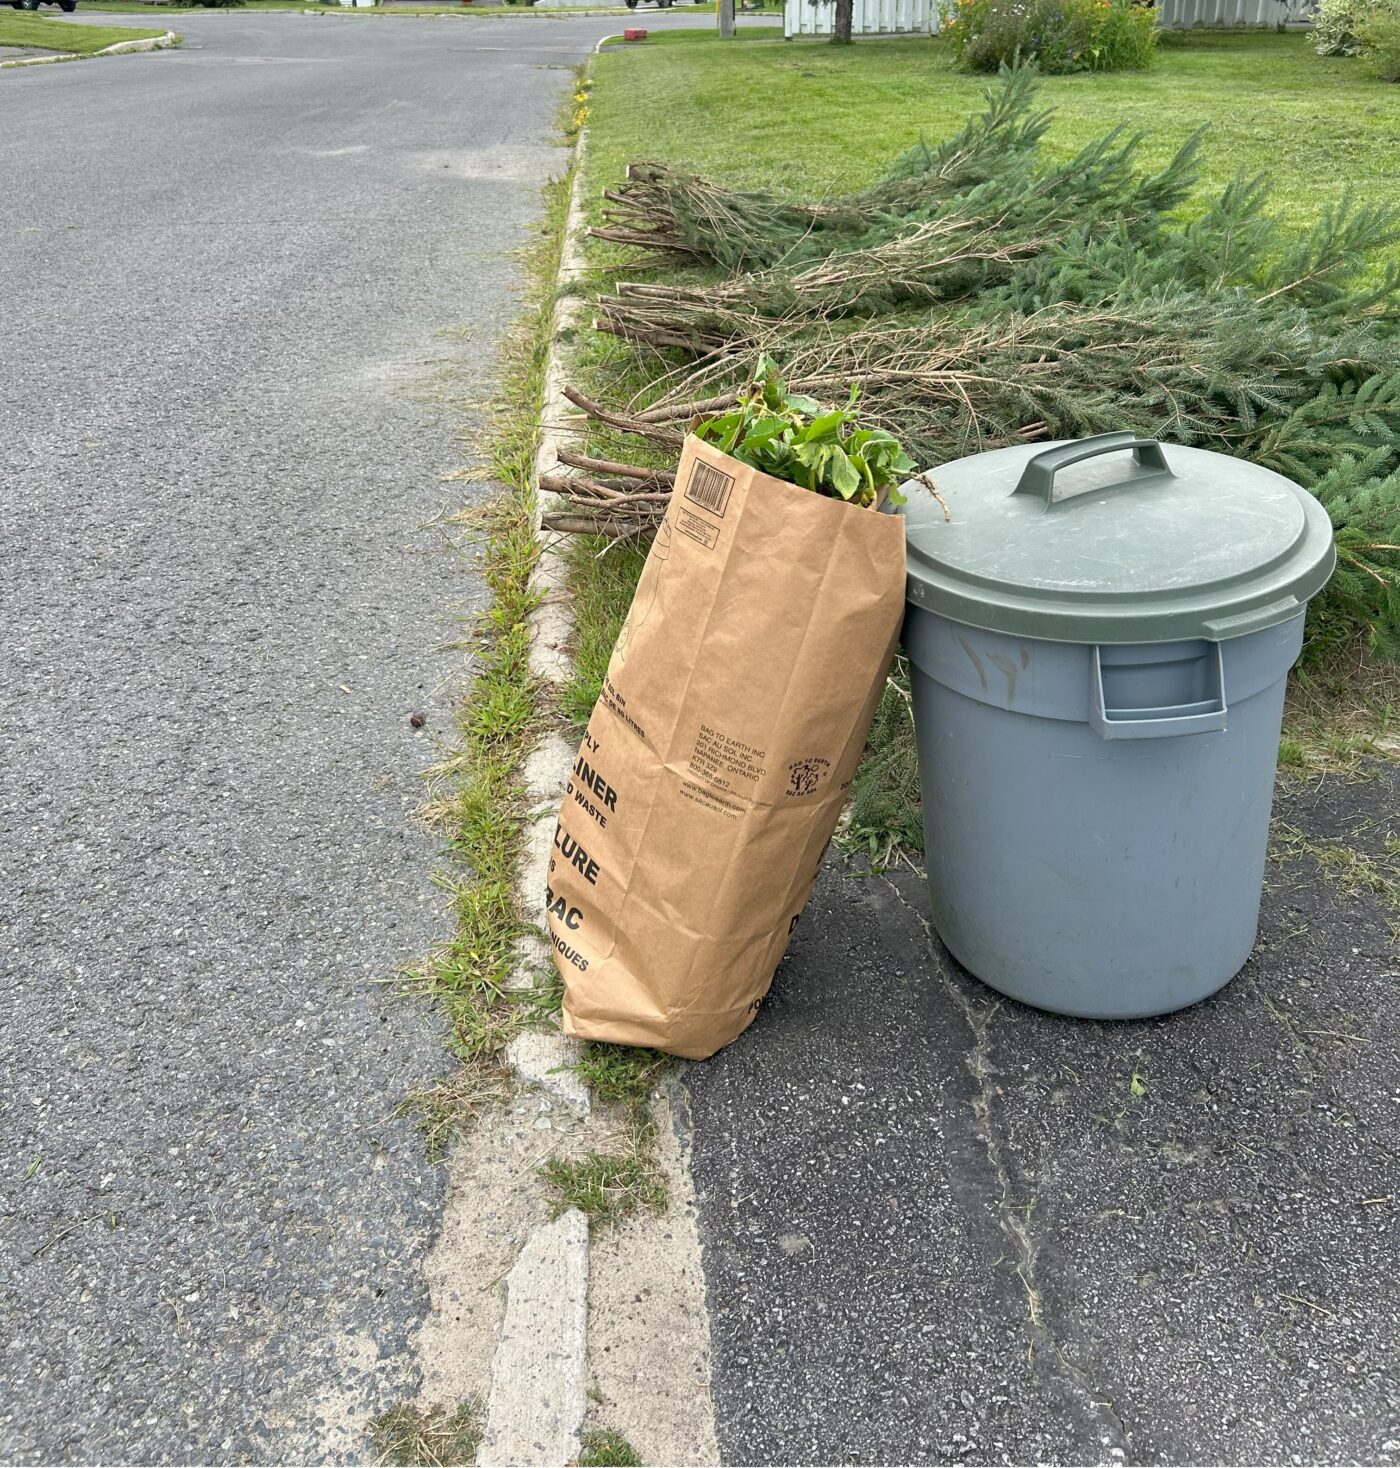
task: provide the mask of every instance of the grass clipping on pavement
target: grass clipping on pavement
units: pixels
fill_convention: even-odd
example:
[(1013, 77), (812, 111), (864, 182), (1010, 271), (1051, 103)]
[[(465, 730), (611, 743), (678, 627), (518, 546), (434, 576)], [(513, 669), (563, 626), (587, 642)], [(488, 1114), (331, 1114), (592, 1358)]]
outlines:
[(476, 1402), (464, 1401), (452, 1409), (436, 1406), (424, 1408), (411, 1403), (401, 1404), (370, 1420), (369, 1430), (376, 1449), (378, 1463), (403, 1468), (422, 1465), (426, 1468), (445, 1468), (474, 1462), (482, 1436), (482, 1415)]

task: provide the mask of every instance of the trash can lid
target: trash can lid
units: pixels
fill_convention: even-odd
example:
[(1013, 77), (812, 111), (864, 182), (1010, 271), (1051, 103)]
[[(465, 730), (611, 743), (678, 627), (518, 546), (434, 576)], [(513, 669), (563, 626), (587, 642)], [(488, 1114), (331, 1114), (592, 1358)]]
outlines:
[(948, 511), (919, 479), (904, 485), (909, 602), (957, 622), (1015, 635), (1065, 642), (1124, 643), (1233, 638), (1290, 620), (1326, 582), (1336, 562), (1330, 518), (1314, 497), (1274, 471), (1227, 455), (1115, 433), (1049, 445), (1022, 445), (981, 453), (945, 465), (928, 475)]

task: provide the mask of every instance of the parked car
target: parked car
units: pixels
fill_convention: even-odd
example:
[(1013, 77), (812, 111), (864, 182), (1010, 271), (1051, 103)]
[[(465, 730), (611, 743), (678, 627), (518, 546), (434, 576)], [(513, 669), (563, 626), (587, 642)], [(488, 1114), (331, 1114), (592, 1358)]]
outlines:
[(42, 3), (57, 4), (62, 11), (70, 13), (77, 9), (78, 0), (10, 0), (11, 8), (37, 11)]

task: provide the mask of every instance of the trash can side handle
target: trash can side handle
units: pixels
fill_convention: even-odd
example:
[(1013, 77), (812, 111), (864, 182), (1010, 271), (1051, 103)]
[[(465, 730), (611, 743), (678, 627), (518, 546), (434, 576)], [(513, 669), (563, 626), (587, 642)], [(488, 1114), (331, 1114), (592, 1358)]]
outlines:
[[(1047, 449), (1032, 457), (1026, 464), (1012, 494), (1030, 495), (1040, 499), (1047, 510), (1055, 504), (1054, 484), (1057, 471), (1079, 462), (1108, 453), (1131, 450), (1137, 463), (1162, 475), (1172, 476), (1161, 444), (1157, 440), (1136, 438), (1131, 432), (1116, 432), (1100, 435)], [(1100, 488), (1118, 488), (1135, 482), (1130, 478)]]
[(1196, 702), (1151, 708), (1114, 708), (1107, 705), (1100, 646), (1092, 646), (1090, 659), (1089, 724), (1100, 737), (1106, 739), (1135, 739), (1164, 738), (1223, 731), (1227, 728), (1228, 708), (1225, 691), (1222, 644), (1211, 643), (1204, 654), (1211, 685), (1206, 699)]

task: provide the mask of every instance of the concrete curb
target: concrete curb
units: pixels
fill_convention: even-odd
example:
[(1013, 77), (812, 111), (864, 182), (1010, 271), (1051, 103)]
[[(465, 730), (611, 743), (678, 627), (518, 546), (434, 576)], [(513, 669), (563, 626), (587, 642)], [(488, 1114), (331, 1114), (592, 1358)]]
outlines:
[(115, 43), (96, 52), (85, 55), (69, 54), (29, 58), (0, 62), (0, 69), (88, 60), (103, 56), (149, 51), (173, 47), (179, 44), (180, 38), (174, 31), (167, 31), (163, 36), (146, 38)]
[[(530, 669), (535, 677), (553, 689), (562, 689), (573, 672), (568, 648), (574, 625), (567, 601), (567, 565), (562, 555), (543, 538), (542, 521), (546, 491), (536, 497), (534, 531), (541, 548), (532, 583), (541, 601), (531, 620)], [(558, 734), (550, 734), (525, 763), (527, 794), (534, 823), (518, 876), (519, 889), (531, 903), (545, 894), (552, 841), (552, 818), (567, 782), (574, 751)], [(578, 1061), (578, 1043), (555, 1031), (520, 1036), (507, 1050), (507, 1060), (521, 1080), (554, 1095), (581, 1116), (588, 1116), (590, 1106), (587, 1088), (569, 1068)], [(535, 461), (535, 480), (554, 465), (558, 446), (568, 432), (564, 425), (572, 410), (563, 395), (564, 373), (558, 345), (578, 317), (578, 301), (564, 293), (556, 301), (542, 394), (540, 442)], [(581, 131), (574, 150), (573, 178), (565, 220), (558, 279), (564, 289), (579, 277), (584, 263), (578, 241), (583, 219), (581, 179), (585, 133)], [(513, 981), (521, 988), (533, 983), (538, 970), (553, 963), (546, 939), (532, 936), (522, 944), (521, 962)]]
[(582, 1213), (572, 1208), (556, 1220), (535, 1230), (521, 1251), (506, 1279), (506, 1311), (493, 1364), (484, 1436), (477, 1458), (478, 1465), (567, 1464), (577, 1457), (585, 1411), (588, 1256), (588, 1222)]
[(176, 32), (167, 31), (164, 36), (116, 43), (99, 51), (96, 55), (109, 55), (156, 50), (172, 47), (178, 43), (179, 38)]

